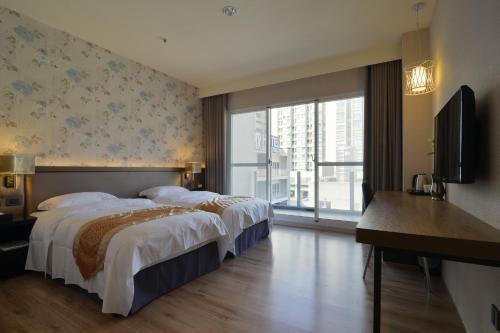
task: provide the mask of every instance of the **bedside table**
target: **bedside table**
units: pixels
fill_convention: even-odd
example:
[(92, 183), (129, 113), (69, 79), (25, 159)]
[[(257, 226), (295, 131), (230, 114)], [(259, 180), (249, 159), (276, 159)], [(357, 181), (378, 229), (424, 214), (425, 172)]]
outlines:
[(0, 277), (3, 277), (24, 272), (25, 265), (28, 251), (29, 237), (34, 224), (37, 218), (29, 217), (25, 219), (15, 219), (9, 222), (0, 222)]

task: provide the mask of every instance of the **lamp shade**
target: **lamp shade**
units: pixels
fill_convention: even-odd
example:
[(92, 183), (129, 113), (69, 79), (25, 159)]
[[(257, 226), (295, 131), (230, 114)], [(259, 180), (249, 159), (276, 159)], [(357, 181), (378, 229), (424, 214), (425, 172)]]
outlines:
[(186, 172), (195, 173), (201, 173), (201, 163), (199, 162), (187, 162), (185, 166), (185, 170)]
[(405, 95), (420, 95), (429, 93), (434, 91), (435, 87), (433, 77), (433, 69), (434, 65), (431, 60), (426, 60), (416, 65), (407, 67), (405, 69)]
[(34, 159), (35, 159), (33, 155), (0, 155), (0, 174), (35, 174), (35, 163)]

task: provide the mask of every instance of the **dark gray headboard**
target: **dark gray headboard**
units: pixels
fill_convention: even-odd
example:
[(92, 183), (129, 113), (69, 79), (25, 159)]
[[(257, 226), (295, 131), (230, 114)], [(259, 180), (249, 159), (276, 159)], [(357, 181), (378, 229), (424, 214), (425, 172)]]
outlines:
[(128, 167), (37, 167), (35, 174), (26, 177), (26, 202), (25, 209), (27, 214), (34, 212), (39, 203), (54, 196), (70, 193), (96, 191), (109, 193), (122, 198), (133, 198), (137, 197), (139, 192), (150, 187), (164, 185), (181, 185), (183, 168), (150, 168)]

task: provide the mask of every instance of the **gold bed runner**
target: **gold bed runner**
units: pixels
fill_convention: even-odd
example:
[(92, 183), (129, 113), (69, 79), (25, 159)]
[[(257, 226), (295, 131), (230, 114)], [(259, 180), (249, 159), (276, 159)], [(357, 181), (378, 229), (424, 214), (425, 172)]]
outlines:
[(106, 252), (111, 238), (117, 233), (127, 227), (169, 216), (178, 215), (197, 211), (196, 209), (177, 207), (163, 207), (158, 207), (135, 210), (101, 217), (91, 221), (81, 227), (75, 237), (73, 248), (73, 255), (84, 279), (87, 280), (103, 269)]
[(224, 210), (232, 205), (243, 202), (248, 201), (253, 199), (252, 197), (236, 196), (226, 196), (222, 197), (217, 197), (208, 201), (198, 204), (195, 208), (205, 211), (215, 213), (221, 215), (223, 214)]

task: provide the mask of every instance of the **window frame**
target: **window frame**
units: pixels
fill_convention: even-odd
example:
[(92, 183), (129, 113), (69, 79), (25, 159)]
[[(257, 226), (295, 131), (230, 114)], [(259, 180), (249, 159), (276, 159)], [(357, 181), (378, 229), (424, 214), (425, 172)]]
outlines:
[[(308, 99), (297, 101), (282, 103), (278, 103), (264, 106), (254, 107), (236, 110), (229, 110), (229, 119), (227, 129), (228, 144), (226, 145), (226, 149), (228, 177), (228, 189), (231, 194), (232, 190), (232, 177), (233, 167), (266, 167), (266, 200), (272, 201), (272, 175), (273, 165), (271, 159), (271, 110), (274, 108), (291, 107), (303, 104), (314, 104), (314, 122), (313, 126), (314, 148), (313, 166), (315, 183), (314, 186), (315, 200), (314, 207), (286, 207), (286, 209), (295, 210), (314, 211), (314, 221), (317, 222), (321, 219), (319, 215), (321, 209), (319, 206), (319, 168), (333, 166), (364, 166), (364, 161), (345, 162), (323, 161), (318, 161), (319, 149), (318, 141), (319, 131), (319, 126), (318, 116), (320, 103), (324, 103), (356, 98), (365, 98), (365, 91), (355, 91), (355, 92), (339, 94), (313, 99)], [(245, 113), (258, 112), (266, 111), (266, 162), (260, 163), (233, 163), (231, 154), (232, 146), (232, 138), (233, 116), (238, 114)], [(356, 215), (357, 211), (329, 209), (326, 209), (330, 212), (348, 214), (352, 213)], [(306, 127), (304, 133), (307, 133), (310, 127)], [(290, 123), (289, 126), (293, 127), (296, 125)], [(290, 137), (292, 143), (295, 138)], [(292, 155), (296, 152), (291, 151)], [(291, 121), (288, 119), (287, 124)], [(291, 164), (294, 163), (292, 159)]]

